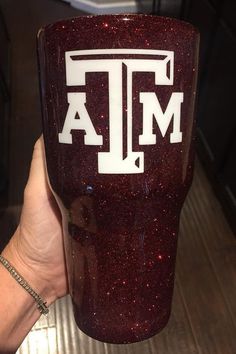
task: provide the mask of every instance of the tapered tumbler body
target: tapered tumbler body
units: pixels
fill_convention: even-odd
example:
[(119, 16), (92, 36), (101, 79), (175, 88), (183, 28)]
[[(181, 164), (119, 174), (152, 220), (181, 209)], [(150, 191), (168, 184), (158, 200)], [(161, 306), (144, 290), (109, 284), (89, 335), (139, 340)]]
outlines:
[(149, 338), (159, 332), (167, 323), (171, 309), (180, 212), (192, 179), (194, 153), (193, 149), (194, 131), (194, 104), (196, 84), (199, 34), (192, 25), (173, 19), (143, 15), (105, 15), (82, 17), (61, 21), (41, 29), (38, 36), (38, 47), (44, 134), (48, 179), (62, 214), (65, 250), (70, 292), (72, 298), (75, 318), (78, 327), (88, 335), (101, 341), (113, 343), (130, 343)]

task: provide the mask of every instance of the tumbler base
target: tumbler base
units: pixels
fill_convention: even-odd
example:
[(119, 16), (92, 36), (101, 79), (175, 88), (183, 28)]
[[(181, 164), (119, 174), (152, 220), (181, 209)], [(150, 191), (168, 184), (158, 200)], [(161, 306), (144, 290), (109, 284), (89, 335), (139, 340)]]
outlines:
[(75, 321), (78, 327), (83, 333), (96, 340), (107, 343), (112, 344), (129, 344), (143, 341), (147, 340), (156, 335), (163, 330), (166, 326), (169, 320), (170, 316), (170, 311), (166, 316), (156, 328), (149, 331), (146, 331), (142, 325), (130, 327), (123, 328), (118, 325), (111, 328), (110, 326), (106, 328), (101, 324), (96, 326), (93, 324), (89, 325), (88, 323), (83, 323), (78, 318), (75, 312)]

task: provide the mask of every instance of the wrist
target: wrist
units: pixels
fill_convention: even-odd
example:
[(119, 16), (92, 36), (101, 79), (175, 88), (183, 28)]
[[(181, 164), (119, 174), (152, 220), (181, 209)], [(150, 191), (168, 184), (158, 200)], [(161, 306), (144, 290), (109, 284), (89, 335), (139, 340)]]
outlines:
[[(26, 259), (24, 257), (19, 251), (15, 242), (14, 235), (13, 237), (3, 251), (2, 255), (16, 270), (19, 275), (23, 277), (33, 290), (46, 302), (48, 306), (54, 302), (57, 298), (57, 297), (51, 285), (42, 275), (39, 268), (35, 265), (30, 262)], [(28, 294), (32, 301), (34, 301), (30, 294)], [(22, 288), (26, 293), (27, 295), (27, 291)], [(17, 285), (21, 288), (20, 284)], [(18, 281), (14, 280), (16, 283)]]
[[(40, 316), (40, 312), (38, 310), (34, 300), (17, 282), (11, 275), (7, 269), (0, 263), (0, 308), (1, 318), (4, 318), (4, 322), (1, 321), (0, 330), (0, 353), (13, 353), (20, 345), (27, 334)], [(8, 252), (4, 253), (4, 256), (9, 256)]]

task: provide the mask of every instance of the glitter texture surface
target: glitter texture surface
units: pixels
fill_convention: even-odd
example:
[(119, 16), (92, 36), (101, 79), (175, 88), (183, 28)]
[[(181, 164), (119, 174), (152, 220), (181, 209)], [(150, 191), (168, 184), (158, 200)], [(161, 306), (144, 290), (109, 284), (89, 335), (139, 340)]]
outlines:
[[(79, 328), (92, 337), (101, 341), (113, 343), (130, 343), (146, 339), (158, 333), (167, 323), (171, 309), (179, 219), (181, 208), (192, 180), (193, 164), (194, 121), (193, 117), (197, 70), (199, 36), (197, 30), (189, 24), (173, 19), (142, 15), (96, 16), (80, 17), (55, 23), (47, 26), (38, 33), (38, 45), (44, 133), (48, 175), (51, 187), (59, 204), (63, 217), (64, 239), (70, 291), (73, 300), (75, 319)], [(65, 52), (70, 51), (97, 49), (117, 49), (122, 48), (174, 51), (174, 85), (155, 85), (154, 72), (133, 72), (132, 107), (133, 126), (132, 131), (132, 140), (133, 151), (144, 151), (144, 173), (130, 174), (106, 174), (98, 173), (98, 153), (109, 151), (110, 142), (109, 127), (109, 103), (108, 74), (104, 72), (93, 72), (86, 74), (86, 85), (68, 87), (66, 83)], [(170, 136), (174, 126), (171, 122), (164, 138), (154, 119), (153, 132), (156, 136), (156, 145), (140, 145), (139, 140), (143, 127), (143, 108), (139, 98), (140, 92), (151, 92), (155, 93), (164, 112), (173, 92), (184, 92), (184, 98), (181, 108), (181, 122), (182, 142), (170, 144)], [(59, 143), (58, 135), (62, 130), (68, 108), (67, 92), (86, 92), (86, 107), (97, 133), (103, 135), (103, 146), (84, 145), (84, 130), (72, 130), (72, 144)], [(127, 59), (138, 58), (131, 54), (110, 54), (111, 59)], [(123, 126), (125, 127), (127, 97), (123, 96)], [(123, 80), (123, 93), (128, 84)], [(126, 142), (126, 132), (124, 128), (123, 137)]]

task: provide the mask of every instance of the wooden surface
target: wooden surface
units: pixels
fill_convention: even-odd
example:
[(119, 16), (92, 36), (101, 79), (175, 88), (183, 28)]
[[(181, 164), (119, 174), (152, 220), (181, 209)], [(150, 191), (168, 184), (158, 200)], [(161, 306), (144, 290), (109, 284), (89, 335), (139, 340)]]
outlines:
[(73, 317), (70, 297), (65, 297), (52, 306), (48, 320), (42, 317), (25, 340), (17, 354), (104, 354), (193, 354), (236, 354), (236, 325), (235, 321), (236, 307), (236, 240), (223, 216), (221, 208), (212, 191), (200, 165), (197, 160), (196, 164), (194, 181), (182, 211), (178, 250), (175, 287), (172, 312), (170, 320), (165, 329), (151, 339), (138, 343), (127, 345), (114, 345), (101, 343), (90, 338), (77, 329)]

